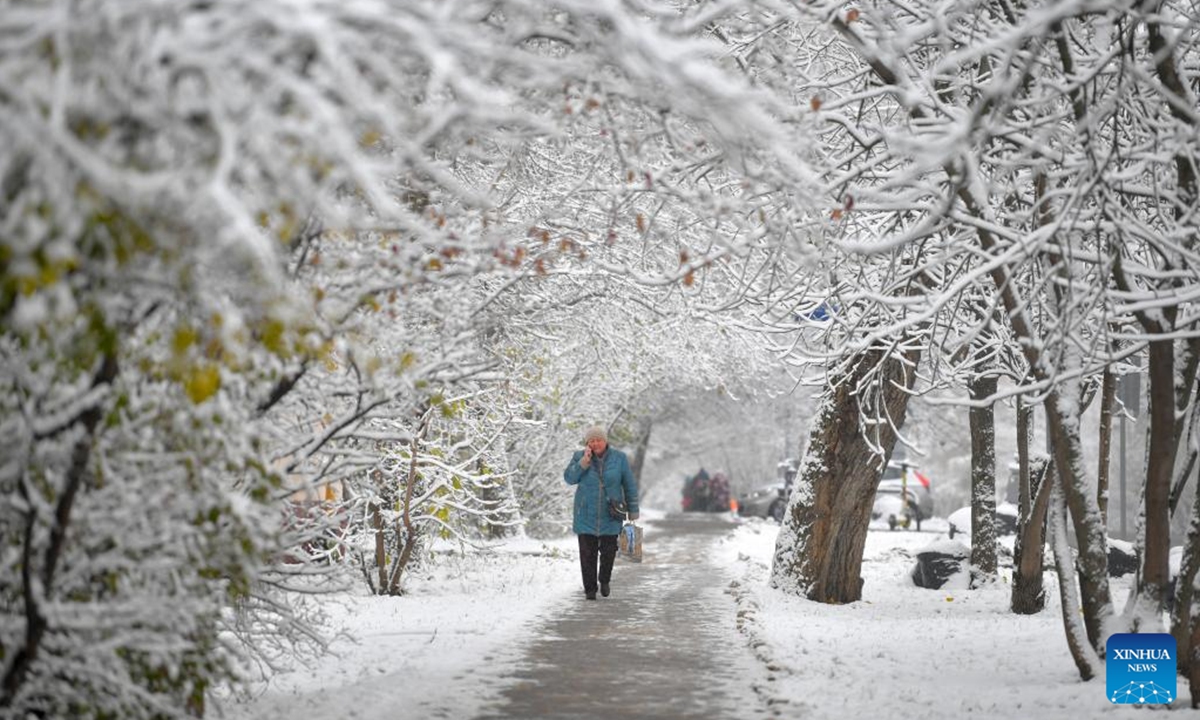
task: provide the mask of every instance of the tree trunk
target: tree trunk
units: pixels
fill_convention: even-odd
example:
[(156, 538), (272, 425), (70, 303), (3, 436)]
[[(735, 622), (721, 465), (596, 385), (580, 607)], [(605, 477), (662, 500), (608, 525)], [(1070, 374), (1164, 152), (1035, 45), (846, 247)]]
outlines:
[(1056, 567), (1059, 576), (1060, 604), (1069, 649), (1082, 679), (1086, 681), (1096, 677), (1101, 668), (1100, 657), (1089, 640), (1090, 632), (1085, 627), (1081, 627), (1076, 609), (1081, 605), (1081, 600), (1077, 597), (1072, 568), (1072, 552), (1068, 542), (1062, 482), (1054, 473), (1046, 479), (1051, 488), (1049, 506), (1049, 526)]
[(1138, 595), (1131, 625), (1135, 630), (1145, 622), (1160, 628), (1166, 590), (1169, 580), (1170, 522), (1169, 500), (1177, 448), (1175, 444), (1175, 400), (1174, 343), (1170, 340), (1157, 340), (1149, 343), (1149, 409), (1148, 444), (1143, 523), (1145, 539), (1141, 570), (1136, 591)]
[(400, 517), (394, 524), (394, 531), (399, 547), (399, 551), (392, 565), (386, 591), (389, 596), (397, 596), (404, 594), (401, 585), (402, 576), (412, 558), (413, 552), (421, 538), (420, 529), (412, 523), (413, 500), (417, 484), (421, 478), (418, 472), (418, 458), (421, 446), (431, 423), (433, 408), (429, 407), (422, 415), (416, 432), (410, 444), (410, 457)]
[[(1171, 615), (1171, 631), (1177, 640), (1178, 671), (1188, 678), (1192, 708), (1200, 708), (1200, 609), (1194, 589), (1195, 579), (1200, 568), (1200, 470), (1197, 470), (1194, 486), (1194, 496), (1191, 522), (1184, 549), (1179, 573), (1175, 580), (1173, 609)], [(1185, 349), (1181, 364), (1184, 368), (1180, 377), (1195, 379), (1196, 375), (1197, 358), (1200, 354), (1200, 340), (1192, 340)], [(1184, 390), (1190, 394), (1195, 387), (1196, 396), (1192, 398), (1191, 433), (1200, 437), (1200, 387), (1193, 382), (1185, 382)], [(1194, 447), (1188, 453), (1187, 461), (1175, 484), (1179, 491), (1172, 490), (1172, 504), (1180, 496), (1188, 474), (1196, 463), (1197, 453)], [(1179, 408), (1187, 407), (1189, 401), (1185, 397), (1177, 400)], [(1183, 422), (1177, 425), (1177, 447), (1181, 439)]]
[(1175, 581), (1174, 596), (1174, 606), (1171, 619), (1171, 631), (1177, 642), (1177, 670), (1188, 679), (1193, 708), (1200, 707), (1200, 659), (1194, 649), (1200, 646), (1200, 618), (1195, 604), (1194, 580), (1200, 568), (1200, 476), (1197, 480), (1197, 491), (1194, 496), (1191, 521), (1181, 562), (1180, 572)]
[(1043, 560), (1046, 522), (1054, 473), (1053, 466), (1049, 459), (1042, 457), (1032, 461), (1022, 481), (1022, 496), (1014, 554), (1014, 571), (1011, 598), (1011, 611), (1017, 614), (1036, 614), (1045, 608)]
[(1189, 680), (1189, 690), (1191, 697), (1191, 704), (1192, 708), (1200, 708), (1200, 658), (1196, 658), (1195, 648), (1200, 647), (1200, 621), (1193, 620), (1192, 627), (1192, 631), (1189, 640), (1189, 648), (1191, 656), (1191, 660), (1188, 678)]
[(1019, 527), (1027, 520), (1032, 504), (1032, 499), (1036, 493), (1031, 482), (1031, 456), (1030, 445), (1033, 434), (1035, 406), (1028, 404), (1023, 396), (1017, 396), (1016, 424), (1018, 467), (1018, 503), (1019, 507), (1018, 522)]
[(1071, 410), (1078, 404), (1065, 400), (1063, 393), (1072, 391), (1073, 387), (1068, 384), (1051, 392), (1044, 401), (1056, 475), (1062, 484), (1066, 502), (1069, 509), (1079, 548), (1077, 564), (1080, 589), (1080, 601), (1089, 640), (1096, 652), (1103, 652), (1113, 614), (1113, 609), (1107, 570), (1107, 531), (1101, 521), (1093, 490), (1088, 482), (1084, 467), (1079, 415)]
[(379, 501), (373, 501), (369, 507), (371, 519), (371, 525), (375, 532), (375, 561), (378, 574), (378, 583), (374, 591), (379, 594), (385, 594), (387, 585), (387, 560), (385, 527), (382, 517)]
[[(1107, 542), (1105, 528), (1101, 521), (1094, 493), (1083, 466), (1077, 403), (1065, 402), (1062, 386), (1056, 386), (1045, 398), (1044, 404), (1057, 473), (1061, 478), (1080, 546), (1079, 565), (1082, 607), (1093, 648), (1104, 648), (1105, 636), (1101, 633), (1111, 619), (1113, 612), (1107, 574)], [(1028, 365), (1031, 376), (1040, 383), (1058, 379), (1055, 357), (1047, 355), (1019, 286), (1014, 281), (1012, 265), (998, 262), (990, 266), (989, 273), (1002, 301), (1005, 314)], [(993, 257), (1001, 256), (1001, 240), (988, 225), (992, 221), (988, 196), (976, 194), (983, 185), (973, 173), (968, 182), (955, 182), (955, 194), (966, 214), (984, 221), (973, 226), (983, 252)], [(872, 54), (862, 37), (846, 23), (835, 17), (829, 21), (869, 63), (874, 73), (883, 83), (902, 95), (909, 91), (897, 80), (902, 74)], [(913, 105), (907, 110), (914, 120), (923, 121), (928, 117), (923, 107)], [(964, 169), (947, 164), (944, 168), (948, 177), (960, 177)]]
[[(971, 439), (971, 489), (972, 493), (971, 508), (971, 587), (995, 581), (997, 570), (995, 453), (995, 416), (993, 406), (989, 405), (981, 407), (972, 405), (969, 411), (969, 423)], [(976, 376), (968, 383), (971, 400), (979, 401), (994, 395), (997, 388), (997, 378), (993, 376)]]
[[(19, 551), (22, 555), (21, 570), (21, 594), (26, 620), (23, 641), (20, 645), (9, 648), (0, 647), (0, 657), (6, 661), (3, 677), (0, 681), (0, 707), (8, 706), (28, 677), (41, 650), (43, 640), (48, 632), (53, 633), (51, 616), (44, 605), (52, 605), (56, 597), (55, 580), (70, 532), (75, 502), (91, 471), (92, 456), (98, 426), (103, 418), (107, 399), (106, 395), (97, 395), (93, 402), (82, 408), (80, 413), (63, 426), (60, 431), (81, 424), (83, 431), (71, 447), (62, 485), (49, 494), (54, 501), (53, 519), (50, 524), (46, 546), (39, 555), (37, 526), (43, 520), (33, 508), (46, 499), (35, 499), (35, 492), (30, 492), (31, 482), (24, 473), (18, 483), (18, 490), (26, 509), (26, 525)], [(119, 371), (116, 354), (105, 354), (93, 378), (92, 388), (111, 387)], [(11, 664), (7, 664), (9, 651), (14, 653)], [(40, 573), (35, 571), (40, 561)]]
[(1099, 453), (1097, 493), (1097, 500), (1103, 522), (1107, 525), (1107, 517), (1110, 477), (1111, 449), (1113, 424), (1116, 402), (1117, 378), (1110, 367), (1106, 367), (1102, 376), (1102, 386), (1099, 427)]
[[(1181, 417), (1190, 405), (1192, 409), (1190, 422), (1177, 422), (1175, 446), (1180, 448), (1185, 431), (1190, 428), (1193, 433), (1200, 433), (1200, 387), (1197, 383), (1200, 367), (1200, 338), (1191, 338), (1182, 346), (1177, 365), (1180, 369), (1176, 376), (1184, 380), (1176, 389), (1177, 396), (1176, 405)], [(1192, 469), (1200, 459), (1200, 450), (1192, 443), (1175, 475), (1170, 498), (1170, 512), (1174, 514)], [(1193, 391), (1197, 392), (1196, 397), (1192, 398)]]
[[(896, 428), (903, 426), (920, 352), (912, 349), (899, 358), (885, 353), (889, 350), (877, 347), (860, 353), (848, 370), (838, 376), (827, 389), (813, 426), (776, 544), (771, 580), (773, 586), (820, 602), (845, 603), (862, 599), (861, 564), (871, 510), (884, 463), (890, 456), (896, 440)], [(881, 421), (863, 425), (864, 419)], [(882, 450), (881, 458), (872, 447)], [(864, 429), (872, 435), (865, 438)]]
[(631, 464), (631, 471), (638, 484), (639, 492), (641, 492), (641, 473), (644, 463), (647, 449), (653, 426), (653, 419), (649, 417), (644, 417), (638, 424), (638, 432), (633, 457)]

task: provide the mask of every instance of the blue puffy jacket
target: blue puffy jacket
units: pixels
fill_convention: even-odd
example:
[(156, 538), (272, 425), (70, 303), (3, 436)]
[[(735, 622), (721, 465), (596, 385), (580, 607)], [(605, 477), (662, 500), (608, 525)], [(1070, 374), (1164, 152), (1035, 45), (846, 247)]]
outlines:
[(564, 472), (564, 480), (569, 485), (575, 485), (573, 530), (576, 534), (615, 535), (621, 532), (622, 520), (610, 518), (607, 507), (607, 500), (601, 502), (601, 493), (599, 468), (603, 467), (604, 491), (608, 498), (626, 501), (629, 514), (639, 513), (637, 485), (625, 454), (609, 446), (602, 456), (594, 456), (588, 468), (581, 467), (582, 450), (576, 451)]

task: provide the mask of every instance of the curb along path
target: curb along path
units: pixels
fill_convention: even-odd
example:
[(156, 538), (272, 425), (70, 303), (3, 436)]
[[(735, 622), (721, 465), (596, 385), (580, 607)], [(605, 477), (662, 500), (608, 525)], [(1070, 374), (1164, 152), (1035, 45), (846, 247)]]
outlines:
[(674, 515), (646, 524), (645, 561), (640, 565), (617, 559), (610, 597), (585, 601), (581, 587), (554, 617), (533, 630), (535, 636), (509, 676), (509, 685), (501, 691), (499, 700), (483, 709), (479, 720), (574, 718), (741, 718), (770, 716), (756, 691), (767, 675), (735, 625), (735, 604), (726, 591), (731, 579), (726, 571), (711, 561), (714, 546), (735, 527), (724, 516)]

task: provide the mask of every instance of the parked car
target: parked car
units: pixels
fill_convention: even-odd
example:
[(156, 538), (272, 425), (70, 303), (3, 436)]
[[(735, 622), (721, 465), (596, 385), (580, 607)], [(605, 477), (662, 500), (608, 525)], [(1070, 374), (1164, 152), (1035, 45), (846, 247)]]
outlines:
[(886, 520), (890, 528), (903, 527), (907, 528), (913, 522), (919, 531), (921, 522), (932, 517), (934, 510), (934, 501), (931, 482), (928, 477), (917, 471), (916, 467), (902, 460), (892, 460), (885, 469), (879, 484), (872, 509), (872, 520)]
[[(1017, 531), (1018, 506), (1010, 502), (999, 502), (996, 507), (996, 537), (1002, 537), (1015, 535)], [(971, 506), (965, 506), (951, 513), (947, 519), (949, 524), (948, 535), (951, 539), (960, 534), (968, 543), (971, 532)]]
[(765, 484), (737, 497), (739, 516), (769, 518), (782, 523), (787, 501), (800, 464), (797, 460), (789, 457), (778, 463), (776, 482)]
[[(893, 528), (900, 526), (907, 527), (909, 522), (915, 522), (918, 529), (921, 521), (933, 517), (934, 505), (931, 482), (927, 476), (917, 472), (913, 466), (902, 461), (889, 464), (881, 479), (872, 510), (872, 519), (886, 519)], [(741, 516), (771, 518), (781, 522), (797, 469), (797, 463), (790, 459), (780, 464), (780, 481), (762, 485), (738, 497), (738, 512)], [(908, 502), (901, 502), (902, 492)]]
[(777, 523), (782, 521), (787, 500), (786, 484), (782, 482), (775, 482), (754, 489), (738, 497), (738, 515), (745, 517), (757, 517), (774, 519)]
[[(997, 561), (1001, 566), (1008, 567), (1013, 563), (1017, 528), (1018, 506), (1012, 503), (1002, 501), (997, 503), (995, 515), (997, 547)], [(951, 513), (948, 518), (948, 536), (966, 544), (971, 545), (971, 506), (965, 506)], [(1050, 552), (1047, 546), (1044, 552)]]

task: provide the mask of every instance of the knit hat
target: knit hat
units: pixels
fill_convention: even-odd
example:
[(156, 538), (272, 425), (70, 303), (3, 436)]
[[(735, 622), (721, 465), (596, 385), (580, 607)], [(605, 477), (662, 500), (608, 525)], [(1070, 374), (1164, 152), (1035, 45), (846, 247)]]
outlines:
[(584, 434), (584, 444), (594, 439), (598, 439), (607, 442), (607, 435), (605, 429), (602, 427), (597, 425), (588, 427)]

